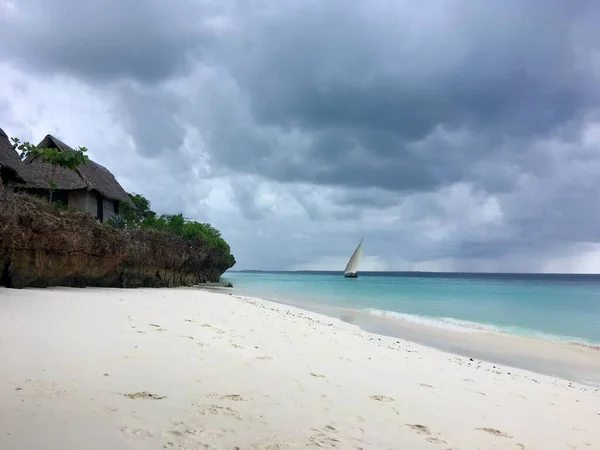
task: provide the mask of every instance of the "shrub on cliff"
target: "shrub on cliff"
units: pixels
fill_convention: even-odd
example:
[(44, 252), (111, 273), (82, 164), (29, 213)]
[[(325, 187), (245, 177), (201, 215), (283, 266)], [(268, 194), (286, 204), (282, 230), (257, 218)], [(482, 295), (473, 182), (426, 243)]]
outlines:
[(115, 229), (125, 229), (126, 227), (126, 223), (122, 216), (118, 215), (111, 215), (107, 221), (108, 226), (109, 226)]
[(156, 213), (150, 209), (150, 201), (141, 195), (134, 193), (128, 193), (129, 196), (136, 208), (124, 203), (121, 207), (121, 214), (129, 228), (138, 228), (145, 219), (156, 218)]
[[(223, 250), (230, 254), (230, 247), (222, 237), (219, 231), (207, 223), (202, 223), (190, 220), (184, 218), (183, 214), (165, 214), (158, 216), (151, 208), (150, 201), (140, 194), (133, 193), (129, 193), (130, 198), (136, 207), (135, 209), (125, 204), (122, 206), (122, 215), (128, 228), (134, 228), (151, 229), (183, 237), (192, 240), (197, 239), (203, 241), (213, 248), (218, 248)], [(231, 254), (232, 262), (236, 261)]]

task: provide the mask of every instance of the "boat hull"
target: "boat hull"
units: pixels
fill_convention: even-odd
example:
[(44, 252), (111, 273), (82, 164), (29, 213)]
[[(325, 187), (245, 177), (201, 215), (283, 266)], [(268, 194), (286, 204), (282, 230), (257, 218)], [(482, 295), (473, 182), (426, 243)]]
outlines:
[(344, 273), (344, 277), (349, 278), (357, 278), (358, 276), (359, 275), (355, 272), (347, 272), (349, 273)]

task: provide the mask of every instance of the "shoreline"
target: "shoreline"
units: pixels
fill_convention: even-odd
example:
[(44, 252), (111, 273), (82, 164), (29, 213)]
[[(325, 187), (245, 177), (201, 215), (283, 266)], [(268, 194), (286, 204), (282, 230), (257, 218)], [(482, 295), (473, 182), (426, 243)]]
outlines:
[(367, 449), (396, 448), (432, 449), (473, 450), (482, 448), (544, 450), (590, 447), (600, 440), (600, 389), (449, 353), (400, 339), (373, 334), (338, 319), (270, 301), (191, 288), (165, 289), (57, 289), (0, 290), (0, 449), (109, 449), (253, 449), (334, 448)]
[(232, 291), (222, 291), (237, 296), (259, 299), (324, 315), (356, 326), (367, 332), (389, 337), (401, 339), (464, 357), (471, 357), (494, 363), (530, 371), (600, 388), (600, 344), (566, 340), (553, 340), (496, 330), (480, 329), (464, 329), (460, 330), (407, 320), (400, 313), (392, 317), (383, 315), (374, 315), (364, 310), (321, 305), (281, 298), (265, 298), (251, 294), (237, 293), (235, 286)]
[(267, 273), (263, 276), (231, 272), (225, 272), (223, 278), (235, 282), (235, 291), (245, 295), (255, 296), (314, 310), (319, 307), (347, 309), (352, 313), (404, 319), (408, 322), (464, 332), (486, 331), (564, 343), (571, 343), (600, 348), (600, 310), (596, 301), (600, 275), (596, 275), (588, 281), (580, 281), (581, 275), (566, 276), (565, 281), (553, 275), (548, 279), (531, 275), (515, 278), (514, 274), (490, 274), (490, 279), (472, 274), (456, 274), (448, 279), (447, 274), (432, 273), (424, 279), (410, 274), (382, 273), (370, 274), (357, 283), (344, 281), (339, 272), (316, 272), (312, 274), (294, 274), (286, 272)]

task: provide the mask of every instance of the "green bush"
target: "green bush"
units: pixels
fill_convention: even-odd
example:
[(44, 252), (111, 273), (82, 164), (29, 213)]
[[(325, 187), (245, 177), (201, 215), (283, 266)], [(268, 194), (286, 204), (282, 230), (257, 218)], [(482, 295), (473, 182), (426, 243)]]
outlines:
[(139, 194), (133, 193), (128, 193), (129, 196), (134, 206), (133, 207), (126, 203), (120, 204), (120, 213), (126, 222), (129, 228), (138, 228), (142, 221), (156, 217), (156, 213), (150, 209), (150, 202), (146, 198)]
[(106, 222), (108, 226), (109, 226), (116, 229), (125, 229), (127, 225), (125, 220), (122, 216), (118, 215), (111, 215)]
[[(201, 240), (213, 248), (219, 248), (230, 254), (230, 247), (227, 243), (221, 236), (220, 232), (209, 224), (189, 220), (184, 218), (183, 214), (165, 214), (158, 216), (155, 212), (150, 209), (150, 203), (146, 198), (139, 194), (133, 193), (129, 195), (132, 201), (136, 205), (135, 209), (127, 205), (123, 205), (122, 214), (127, 227), (130, 228), (140, 228), (151, 229), (183, 237), (192, 240)], [(233, 255), (229, 256), (235, 261)]]

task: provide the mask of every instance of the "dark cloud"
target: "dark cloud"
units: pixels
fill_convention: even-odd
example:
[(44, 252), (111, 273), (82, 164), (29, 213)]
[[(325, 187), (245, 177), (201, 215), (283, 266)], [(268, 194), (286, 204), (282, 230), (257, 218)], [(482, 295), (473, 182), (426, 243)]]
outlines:
[(184, 140), (185, 132), (174, 113), (178, 108), (175, 100), (157, 87), (150, 89), (126, 83), (121, 85), (117, 97), (118, 106), (115, 113), (116, 120), (124, 125), (132, 135), (138, 150), (141, 154), (151, 157), (167, 152), (172, 154), (177, 152)]
[[(212, 111), (205, 128), (215, 161), (239, 171), (263, 175), (281, 181), (303, 181), (334, 185), (379, 186), (386, 189), (427, 191), (469, 177), (471, 165), (495, 151), (505, 137), (531, 139), (545, 136), (570, 123), (577, 122), (599, 106), (596, 71), (589, 54), (600, 42), (593, 34), (594, 18), (600, 19), (600, 7), (590, 0), (570, 4), (557, 0), (549, 1), (540, 9), (538, 1), (494, 1), (481, 5), (464, 0), (420, 5), (414, 2), (290, 2), (270, 6), (257, 2), (179, 2), (168, 7), (161, 2), (112, 1), (98, 6), (66, 0), (31, 1), (22, 3), (4, 28), (6, 36), (26, 27), (28, 31), (12, 48), (12, 56), (44, 69), (64, 71), (94, 78), (130, 77), (145, 82), (163, 80), (180, 72), (194, 58), (205, 67), (219, 68), (224, 80), (211, 80), (215, 84), (235, 80), (237, 98), (223, 98), (233, 93), (213, 85), (212, 103), (200, 105)], [(125, 109), (132, 118), (131, 131), (144, 146), (152, 147), (147, 136), (157, 133), (156, 123), (163, 123), (166, 143), (177, 144), (182, 131), (164, 116), (174, 111), (158, 102), (154, 111), (129, 99)], [(312, 141), (301, 148), (282, 148), (271, 134), (273, 128), (281, 134), (295, 129)], [(230, 23), (233, 31), (220, 34), (209, 26), (219, 19)], [(246, 123), (230, 123), (247, 107)], [(448, 132), (463, 131), (463, 140), (448, 138)], [(194, 116), (186, 118), (195, 126)]]
[(164, 79), (185, 69), (192, 52), (199, 48), (207, 37), (201, 26), (204, 11), (197, 7), (198, 2), (188, 0), (166, 3), (160, 0), (145, 0), (142, 4), (134, 0), (79, 1), (75, 0), (22, 0), (15, 3), (15, 7), (0, 17), (0, 40), (11, 45), (1, 46), (0, 55), (22, 63), (28, 68), (43, 72), (60, 72), (99, 81), (128, 78), (132, 77), (143, 82), (153, 82)]
[[(278, 181), (302, 181), (334, 185), (375, 186), (393, 190), (426, 191), (469, 178), (476, 182), (478, 174), (471, 174), (473, 166), (501, 149), (503, 142), (520, 140), (521, 146), (556, 133), (558, 129), (580, 123), (599, 106), (596, 71), (589, 54), (600, 41), (589, 41), (593, 24), (589, 17), (599, 17), (600, 7), (588, 1), (569, 6), (560, 1), (550, 2), (540, 9), (537, 2), (487, 2), (483, 8), (472, 2), (457, 1), (445, 7), (439, 2), (436, 8), (413, 4), (370, 6), (363, 2), (341, 3), (290, 2), (266, 12), (247, 11), (234, 17), (238, 32), (214, 48), (214, 57), (237, 83), (242, 103), (226, 103), (208, 123), (215, 160), (243, 172), (258, 173)], [(271, 138), (273, 129), (282, 134), (296, 131), (310, 139), (310, 144), (283, 147)], [(228, 130), (227, 117), (239, 115), (239, 109), (247, 108), (250, 123)]]
[[(0, 18), (0, 40), (14, 43), (0, 50), (0, 57), (43, 74), (64, 73), (104, 89), (114, 109), (114, 119), (132, 138), (139, 156), (165, 161), (165, 176), (175, 176), (187, 190), (206, 177), (231, 177), (228, 194), (244, 218), (281, 231), (258, 229), (279, 241), (266, 250), (257, 230), (249, 243), (231, 226), (232, 238), (248, 257), (255, 251), (270, 255), (280, 247), (292, 248), (301, 242), (304, 249), (278, 256), (277, 264), (293, 265), (294, 261), (316, 259), (325, 242), (335, 249), (350, 247), (358, 235), (366, 236), (375, 255), (400, 255), (407, 260), (465, 259), (464, 267), (474, 267), (480, 260), (527, 252), (521, 264), (539, 268), (533, 255), (566, 255), (600, 239), (600, 215), (594, 207), (600, 170), (599, 137), (587, 136), (600, 119), (599, 74), (600, 4), (593, 1), (536, 0), (444, 1), (288, 1), (284, 2), (187, 0), (168, 4), (158, 0), (142, 2), (112, 0), (96, 4), (64, 0), (26, 0)], [(322, 239), (309, 244), (297, 235), (299, 214), (320, 225), (310, 229)], [(289, 207), (289, 225), (273, 219)], [(198, 135), (192, 146), (187, 139), (190, 133)], [(206, 161), (210, 169), (198, 170)]]

